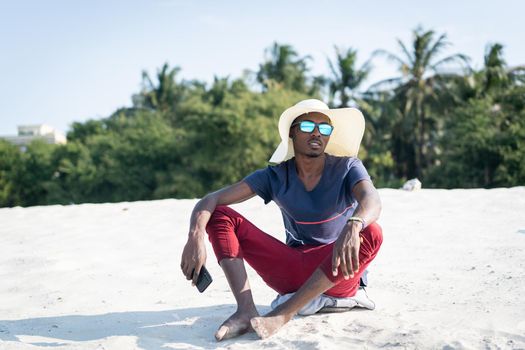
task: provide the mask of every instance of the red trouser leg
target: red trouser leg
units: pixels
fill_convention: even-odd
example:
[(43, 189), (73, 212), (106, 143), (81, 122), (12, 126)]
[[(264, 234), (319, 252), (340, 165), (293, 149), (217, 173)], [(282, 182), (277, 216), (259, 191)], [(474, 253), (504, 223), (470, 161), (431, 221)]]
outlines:
[[(327, 254), (319, 267), (323, 270), (329, 279), (336, 284), (336, 285), (324, 293), (325, 294), (336, 297), (345, 297), (355, 295), (359, 287), (359, 282), (362, 275), (370, 263), (376, 256), (382, 243), (383, 237), (381, 227), (376, 223), (372, 223), (363, 230), (360, 234), (362, 240), (359, 252), (359, 268), (358, 272), (354, 274), (354, 277), (345, 280), (340, 268), (336, 277), (333, 276), (332, 271), (332, 250)], [(330, 245), (332, 249), (333, 244)]]
[(376, 224), (372, 224), (362, 233), (363, 241), (360, 250), (360, 270), (352, 279), (344, 280), (341, 271), (335, 279), (331, 272), (331, 264), (333, 244), (314, 246), (290, 247), (273, 237), (263, 232), (234, 210), (228, 207), (222, 206), (216, 208), (210, 219), (206, 228), (216, 256), (219, 262), (225, 258), (242, 258), (258, 273), (269, 286), (280, 294), (284, 294), (297, 291), (312, 274), (317, 267), (321, 267), (329, 279), (337, 284), (325, 293), (337, 297), (353, 296), (357, 290), (361, 274), (376, 255), (382, 240), (380, 227)]

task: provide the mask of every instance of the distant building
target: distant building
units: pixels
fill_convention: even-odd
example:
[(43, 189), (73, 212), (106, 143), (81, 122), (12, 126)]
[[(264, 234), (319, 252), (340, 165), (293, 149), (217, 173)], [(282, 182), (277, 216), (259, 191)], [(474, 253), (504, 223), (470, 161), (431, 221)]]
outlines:
[(66, 144), (67, 141), (65, 136), (51, 127), (47, 125), (43, 124), (37, 125), (28, 125), (18, 126), (18, 136), (0, 136), (0, 138), (20, 147), (23, 148), (28, 145), (34, 140), (41, 140), (47, 143), (52, 144)]

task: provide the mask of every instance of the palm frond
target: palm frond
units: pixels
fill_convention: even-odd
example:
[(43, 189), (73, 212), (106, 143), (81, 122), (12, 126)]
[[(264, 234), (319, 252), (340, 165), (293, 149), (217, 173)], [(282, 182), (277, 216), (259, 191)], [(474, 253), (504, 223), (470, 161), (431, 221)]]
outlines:
[(400, 39), (396, 39), (398, 44), (405, 55), (410, 65), (414, 65), (414, 55), (411, 54), (404, 44)]
[[(450, 44), (446, 39), (446, 34), (441, 34), (437, 40), (430, 46), (432, 47), (426, 47), (425, 53), (424, 54), (422, 58), (422, 63), (425, 67), (429, 66), (432, 60), (446, 47), (450, 45)], [(431, 44), (430, 40), (427, 44)]]
[(454, 63), (460, 63), (465, 64), (470, 69), (469, 64), (470, 58), (466, 55), (457, 53), (446, 57), (441, 59), (435, 63), (431, 65), (431, 69), (436, 72), (439, 70), (439, 67), (445, 64)]
[(369, 87), (367, 91), (373, 92), (380, 91), (379, 87), (386, 86), (385, 90), (392, 86), (394, 87), (398, 86), (402, 82), (402, 78), (396, 77), (398, 78), (393, 78), (385, 79), (375, 83), (370, 86)]
[(380, 56), (384, 56), (390, 61), (396, 62), (397, 63), (401, 66), (406, 65), (406, 63), (399, 57), (387, 51), (382, 49), (377, 49), (379, 50), (375, 50), (372, 54), (372, 57)]

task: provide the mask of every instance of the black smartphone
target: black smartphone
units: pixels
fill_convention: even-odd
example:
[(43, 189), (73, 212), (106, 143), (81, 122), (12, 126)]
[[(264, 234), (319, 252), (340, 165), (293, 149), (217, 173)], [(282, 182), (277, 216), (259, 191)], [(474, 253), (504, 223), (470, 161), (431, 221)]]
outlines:
[(209, 285), (211, 284), (212, 280), (212, 278), (205, 266), (202, 266), (197, 280), (196, 285), (197, 288), (200, 293), (204, 292)]

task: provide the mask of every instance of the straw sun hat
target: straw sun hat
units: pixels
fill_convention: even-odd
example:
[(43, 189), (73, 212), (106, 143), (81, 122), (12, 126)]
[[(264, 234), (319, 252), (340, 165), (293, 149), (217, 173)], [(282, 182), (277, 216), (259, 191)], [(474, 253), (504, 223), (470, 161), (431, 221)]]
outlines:
[(311, 112), (319, 112), (329, 117), (334, 128), (327, 145), (325, 152), (332, 155), (339, 156), (357, 156), (361, 140), (363, 136), (365, 125), (364, 117), (358, 109), (354, 108), (345, 108), (331, 109), (322, 101), (315, 99), (308, 99), (299, 102), (295, 105), (285, 110), (280, 116), (278, 126), (281, 142), (268, 162), (273, 163), (280, 163), (289, 159), (294, 156), (293, 142), (289, 135), (290, 126), (297, 117), (303, 114)]

